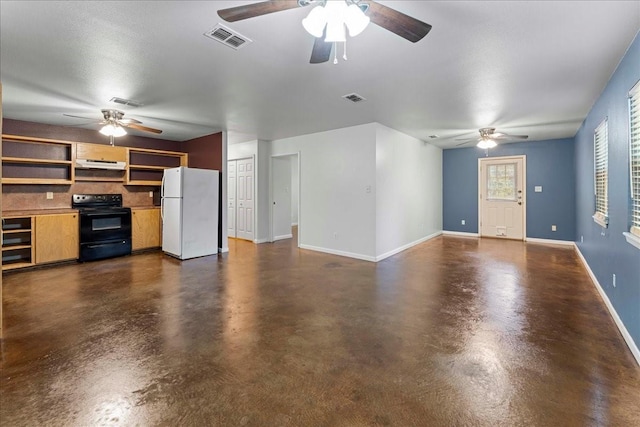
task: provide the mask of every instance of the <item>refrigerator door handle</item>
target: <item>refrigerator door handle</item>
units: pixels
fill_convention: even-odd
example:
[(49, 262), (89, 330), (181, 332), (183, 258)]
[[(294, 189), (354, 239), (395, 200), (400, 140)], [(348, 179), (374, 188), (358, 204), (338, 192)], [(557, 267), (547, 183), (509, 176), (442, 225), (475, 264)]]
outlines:
[(165, 176), (164, 172), (162, 178), (161, 182), (161, 186), (160, 193), (161, 191), (160, 200), (160, 209), (161, 221), (164, 222), (164, 214), (163, 210), (164, 200), (164, 188), (165, 180)]

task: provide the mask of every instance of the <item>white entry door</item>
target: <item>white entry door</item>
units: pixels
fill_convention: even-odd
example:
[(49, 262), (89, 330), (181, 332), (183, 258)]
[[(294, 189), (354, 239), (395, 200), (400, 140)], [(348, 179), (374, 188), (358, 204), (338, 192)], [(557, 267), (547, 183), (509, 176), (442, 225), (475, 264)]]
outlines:
[(479, 213), (480, 235), (486, 237), (492, 237), (523, 240), (525, 236), (526, 188), (525, 178), (526, 156), (515, 156), (513, 157), (485, 158), (479, 160)]
[(272, 157), (272, 237), (273, 241), (293, 238), (292, 232), (291, 211), (292, 200), (290, 187), (292, 182), (291, 165), (291, 159), (289, 155), (282, 157)]
[(254, 158), (237, 160), (236, 169), (236, 237), (253, 241), (255, 239), (254, 226), (255, 205), (254, 178)]
[(235, 238), (236, 236), (236, 173), (237, 160), (233, 160), (228, 162), (227, 175), (228, 176), (227, 195), (228, 199), (227, 204), (228, 216), (228, 237)]

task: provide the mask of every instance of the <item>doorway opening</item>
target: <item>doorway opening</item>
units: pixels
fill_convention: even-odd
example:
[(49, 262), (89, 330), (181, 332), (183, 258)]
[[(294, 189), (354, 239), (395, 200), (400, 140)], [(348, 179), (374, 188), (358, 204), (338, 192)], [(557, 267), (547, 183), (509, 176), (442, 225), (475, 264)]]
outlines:
[(480, 237), (488, 237), (521, 240), (525, 240), (526, 236), (526, 156), (517, 156), (486, 158), (480, 158), (478, 170), (479, 198), (478, 205), (479, 233)]
[(271, 196), (270, 229), (270, 242), (287, 239), (295, 239), (298, 247), (301, 241), (302, 225), (300, 210), (301, 201), (300, 170), (300, 153), (292, 153), (288, 154), (271, 156), (270, 179)]

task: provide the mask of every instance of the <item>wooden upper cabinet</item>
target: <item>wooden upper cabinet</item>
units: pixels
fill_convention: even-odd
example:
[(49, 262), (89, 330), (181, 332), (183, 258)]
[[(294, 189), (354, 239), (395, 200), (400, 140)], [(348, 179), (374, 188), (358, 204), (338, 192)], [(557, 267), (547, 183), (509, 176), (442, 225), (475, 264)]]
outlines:
[(76, 143), (76, 158), (86, 160), (112, 161), (121, 162), (127, 162), (127, 152), (126, 147), (87, 143)]
[(2, 184), (73, 184), (74, 178), (73, 159), (75, 155), (75, 144), (67, 141), (44, 139), (2, 134)]
[(132, 208), (132, 250), (138, 250), (159, 247), (162, 245), (161, 240), (161, 221), (159, 208)]
[(79, 255), (79, 220), (77, 212), (67, 214), (55, 214), (39, 215), (35, 216), (35, 252), (36, 264), (68, 260), (77, 259)]

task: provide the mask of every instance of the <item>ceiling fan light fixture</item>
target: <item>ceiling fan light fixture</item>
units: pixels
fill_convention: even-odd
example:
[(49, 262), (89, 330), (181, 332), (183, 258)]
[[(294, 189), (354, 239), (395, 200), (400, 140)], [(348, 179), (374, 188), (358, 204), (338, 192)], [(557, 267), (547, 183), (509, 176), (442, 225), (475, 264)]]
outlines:
[(332, 21), (330, 20), (327, 24), (327, 29), (326, 33), (325, 42), (346, 42), (346, 35), (344, 23), (341, 21), (336, 20)]
[(482, 149), (486, 149), (493, 148), (497, 146), (497, 143), (494, 141), (490, 139), (483, 139), (478, 142), (477, 147)]
[(127, 134), (126, 130), (121, 126), (112, 124), (113, 123), (108, 123), (100, 129), (100, 133), (107, 136), (119, 137), (123, 136)]
[(355, 4), (351, 4), (345, 12), (345, 17), (344, 22), (348, 29), (350, 37), (354, 37), (360, 34), (368, 25), (370, 21), (369, 17), (365, 15), (361, 8)]
[(327, 23), (327, 14), (325, 8), (322, 6), (317, 6), (312, 9), (308, 16), (304, 20), (303, 18), (302, 24), (306, 31), (315, 37), (322, 37), (325, 27)]

